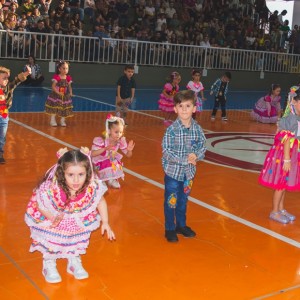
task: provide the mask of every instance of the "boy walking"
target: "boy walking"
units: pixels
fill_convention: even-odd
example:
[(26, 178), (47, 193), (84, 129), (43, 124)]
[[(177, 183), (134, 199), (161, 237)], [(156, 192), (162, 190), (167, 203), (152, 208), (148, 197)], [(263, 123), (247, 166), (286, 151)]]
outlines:
[(31, 74), (31, 68), (27, 65), (24, 72), (19, 74), (11, 81), (9, 81), (10, 74), (10, 70), (0, 65), (0, 164), (4, 164), (5, 160), (3, 156), (4, 151), (4, 147), (6, 140), (6, 135), (8, 126), (9, 116), (9, 110), (12, 105), (13, 97), (13, 91), (21, 82), (25, 81), (28, 75)]
[(206, 140), (201, 127), (192, 117), (196, 110), (196, 99), (195, 94), (191, 89), (177, 93), (174, 97), (174, 111), (178, 116), (175, 122), (166, 129), (162, 144), (163, 152), (162, 163), (165, 174), (165, 187), (164, 204), (165, 226), (165, 236), (168, 242), (178, 242), (177, 233), (187, 237), (194, 237), (196, 234), (190, 227), (186, 226), (186, 216), (187, 202), (191, 189), (196, 170), (196, 163), (204, 158), (204, 154), (206, 150), (205, 143)]
[(211, 116), (211, 120), (215, 121), (215, 117), (218, 109), (221, 104), (222, 115), (222, 119), (223, 121), (227, 121), (226, 108), (226, 94), (227, 96), (229, 82), (231, 78), (231, 73), (229, 72), (225, 72), (222, 77), (217, 79), (211, 87), (211, 90), (210, 95), (216, 94), (215, 95), (215, 100), (213, 110)]
[(126, 65), (124, 69), (124, 75), (120, 77), (117, 83), (116, 107), (116, 115), (124, 119), (125, 125), (127, 125), (126, 120), (127, 114), (129, 107), (131, 104), (135, 95), (136, 83), (133, 77), (134, 73), (134, 66), (130, 65)]

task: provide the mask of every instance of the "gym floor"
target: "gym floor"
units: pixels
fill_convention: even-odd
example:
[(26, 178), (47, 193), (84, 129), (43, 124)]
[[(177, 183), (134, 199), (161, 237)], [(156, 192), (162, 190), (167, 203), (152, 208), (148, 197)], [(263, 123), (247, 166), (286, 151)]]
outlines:
[[(137, 91), (137, 110), (129, 113), (128, 124), (125, 134), (126, 138), (136, 142), (133, 158), (123, 160), (126, 174), (121, 189), (109, 189), (105, 196), (108, 204), (110, 224), (116, 235), (116, 241), (110, 242), (97, 231), (93, 232), (86, 255), (82, 256), (83, 265), (90, 275), (88, 279), (79, 281), (66, 272), (66, 260), (57, 260), (58, 268), (63, 280), (58, 284), (46, 283), (42, 274), (42, 257), (39, 252), (29, 253), (30, 241), (30, 232), (24, 221), (24, 215), (27, 203), (37, 182), (56, 161), (56, 152), (60, 147), (76, 148), (82, 146), (91, 146), (94, 137), (102, 134), (107, 113), (114, 111), (113, 89), (74, 88), (75, 116), (68, 121), (68, 127), (49, 127), (49, 117), (42, 112), (49, 89), (18, 87), (15, 92), (5, 149), (6, 164), (0, 166), (0, 299), (10, 300), (21, 299), (62, 299), (79, 300), (83, 299), (136, 300), (181, 300), (300, 299), (300, 239), (299, 234), (300, 214), (299, 193), (286, 193), (286, 208), (298, 217), (295, 222), (285, 225), (269, 220), (273, 190), (258, 185), (257, 179), (265, 156), (273, 141), (276, 125), (260, 124), (249, 120), (249, 110), (257, 97), (243, 101), (243, 105), (228, 110), (229, 122), (221, 122), (220, 114), (213, 123), (210, 119), (211, 98), (205, 105), (207, 109), (197, 117), (207, 137), (207, 151), (205, 160), (198, 163), (196, 176), (188, 205), (187, 224), (198, 233), (192, 240), (179, 236), (179, 243), (168, 243), (164, 237), (163, 194), (163, 171), (161, 165), (161, 141), (165, 130), (160, 112), (153, 109), (157, 103), (160, 90)], [(239, 97), (249, 98), (249, 94), (241, 93)]]

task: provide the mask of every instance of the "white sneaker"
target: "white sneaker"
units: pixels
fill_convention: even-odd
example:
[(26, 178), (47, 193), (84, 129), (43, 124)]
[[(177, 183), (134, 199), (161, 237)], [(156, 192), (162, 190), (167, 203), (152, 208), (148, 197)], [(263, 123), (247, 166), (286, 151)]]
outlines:
[(55, 120), (55, 115), (51, 115), (50, 124), (50, 126), (56, 127), (57, 125), (56, 118)]
[(61, 118), (60, 123), (60, 124), (62, 127), (66, 127), (66, 125), (65, 118)]
[(86, 271), (82, 266), (81, 259), (78, 255), (77, 257), (73, 257), (68, 260), (67, 272), (70, 274), (72, 274), (75, 278), (80, 280), (85, 279), (89, 277), (89, 275)]
[(43, 263), (43, 268), (42, 273), (44, 276), (46, 281), (50, 283), (57, 283), (62, 281), (61, 277), (57, 270), (56, 265), (56, 260), (45, 260), (44, 258)]
[(119, 182), (117, 181), (119, 180), (113, 179), (109, 180), (108, 179), (108, 184), (112, 187), (117, 189), (121, 187)]

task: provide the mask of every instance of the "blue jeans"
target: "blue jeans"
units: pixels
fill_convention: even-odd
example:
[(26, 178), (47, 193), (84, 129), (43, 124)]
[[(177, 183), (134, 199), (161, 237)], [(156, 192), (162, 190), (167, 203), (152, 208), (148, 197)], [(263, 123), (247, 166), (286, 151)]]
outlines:
[(0, 158), (3, 155), (4, 151), (4, 147), (6, 140), (6, 136), (8, 125), (9, 117), (5, 118), (4, 118), (0, 116)]
[(164, 207), (165, 223), (165, 230), (175, 230), (176, 227), (182, 227), (186, 226), (186, 216), (187, 200), (191, 190), (192, 184), (192, 180), (179, 181), (172, 178), (167, 175), (166, 174), (164, 179), (165, 183)]

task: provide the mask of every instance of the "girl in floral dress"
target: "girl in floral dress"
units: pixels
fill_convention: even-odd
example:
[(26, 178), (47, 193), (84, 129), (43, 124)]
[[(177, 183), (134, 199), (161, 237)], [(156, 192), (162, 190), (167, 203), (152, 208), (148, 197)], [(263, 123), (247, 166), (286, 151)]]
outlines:
[(64, 61), (60, 61), (57, 66), (57, 74), (54, 75), (52, 81), (52, 91), (48, 97), (45, 104), (45, 112), (51, 116), (50, 125), (56, 127), (57, 125), (56, 116), (60, 117), (60, 125), (64, 127), (67, 125), (65, 119), (73, 116), (73, 106), (71, 97), (73, 96), (72, 88), (71, 83), (72, 85), (72, 76), (68, 75), (69, 69), (69, 63)]
[(277, 122), (281, 115), (281, 103), (280, 105), (281, 98), (280, 94), (281, 90), (281, 88), (279, 84), (272, 84), (270, 91), (266, 96), (260, 98), (256, 103), (251, 113), (251, 117), (252, 119), (262, 123), (277, 123)]
[[(201, 71), (199, 70), (193, 70), (192, 73), (192, 80), (188, 82), (187, 87), (187, 89), (194, 91), (197, 98), (196, 107), (197, 105), (197, 110), (195, 114), (193, 114), (193, 118), (195, 119), (196, 118), (196, 114), (197, 112), (199, 113), (203, 110), (202, 101), (207, 99), (204, 96), (204, 87), (200, 80), (201, 80)], [(199, 97), (199, 93), (200, 95), (202, 97)]]
[(123, 164), (121, 160), (123, 156), (118, 152), (119, 148), (127, 157), (131, 157), (135, 144), (132, 140), (127, 143), (126, 139), (123, 135), (124, 128), (125, 124), (123, 119), (118, 117), (113, 116), (109, 114), (106, 120), (106, 134), (105, 138), (99, 137), (95, 137), (93, 141), (92, 152), (91, 154), (93, 163), (94, 163), (97, 169), (99, 178), (104, 181), (108, 183), (111, 187), (116, 188), (120, 188), (120, 184), (118, 180), (120, 178), (124, 179)]
[(174, 104), (173, 99), (175, 95), (175, 94), (179, 92), (179, 84), (181, 80), (181, 75), (177, 72), (172, 72), (169, 77), (167, 81), (168, 81), (164, 86), (162, 93), (160, 94), (160, 98), (158, 102), (159, 106), (160, 111), (161, 110), (165, 113), (164, 124), (165, 126), (169, 126), (174, 122), (170, 119), (172, 118), (171, 116), (175, 113), (174, 110)]
[(259, 179), (259, 183), (270, 188), (274, 189), (273, 202), (273, 208), (269, 217), (273, 220), (285, 224), (295, 220), (295, 216), (287, 212), (284, 205), (285, 194), (286, 190), (291, 191), (300, 191), (300, 131), (300, 91), (299, 87), (291, 87), (290, 100), (283, 118), (278, 122), (278, 132), (275, 136), (274, 143), (267, 155)]
[(43, 267), (42, 272), (47, 282), (52, 283), (57, 283), (61, 281), (61, 277), (56, 268), (56, 260), (60, 258), (64, 258), (68, 259), (67, 272), (79, 280), (88, 278), (88, 274), (82, 265), (80, 255), (85, 254), (89, 243), (91, 232), (95, 230), (99, 227), (101, 221), (101, 234), (106, 233), (109, 240), (116, 239), (108, 223), (108, 217), (107, 206), (103, 195), (107, 189), (104, 184), (94, 176), (93, 168), (89, 154), (89, 150), (85, 148), (69, 151), (65, 148), (58, 152), (58, 160), (57, 164), (47, 171), (41, 182), (35, 189), (27, 207), (25, 218), (26, 223), (30, 228), (32, 241), (30, 252), (38, 251), (42, 253), (43, 257)]

